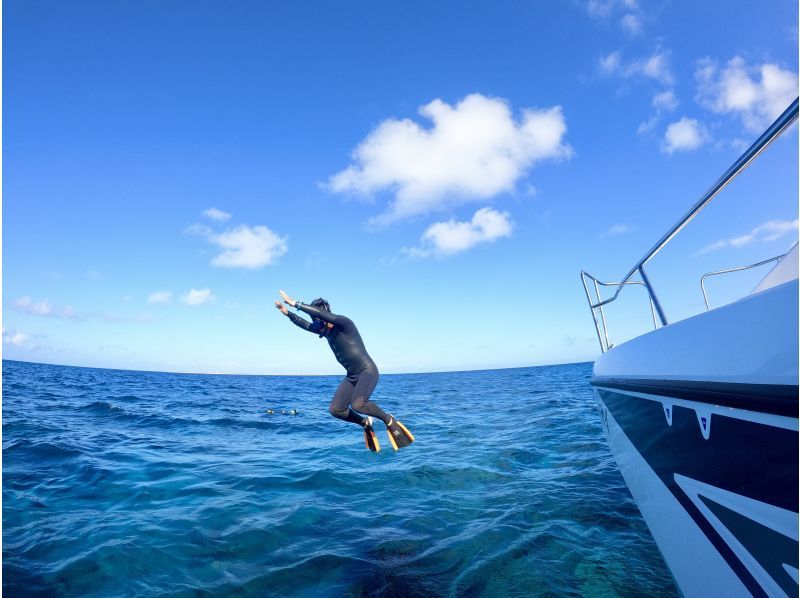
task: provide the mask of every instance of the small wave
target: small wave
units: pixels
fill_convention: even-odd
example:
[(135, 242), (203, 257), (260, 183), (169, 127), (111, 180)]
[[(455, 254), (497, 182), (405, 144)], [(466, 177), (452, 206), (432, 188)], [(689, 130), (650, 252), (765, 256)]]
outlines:
[(107, 415), (124, 412), (123, 408), (117, 407), (106, 401), (95, 401), (77, 408), (79, 411), (88, 412), (99, 414)]
[(3, 446), (4, 453), (8, 454), (11, 459), (20, 459), (24, 458), (36, 461), (57, 461), (79, 457), (83, 455), (83, 451), (77, 448), (64, 446), (46, 441), (36, 442), (24, 439), (20, 439)]
[(111, 399), (115, 401), (137, 401), (141, 398), (132, 394), (123, 394), (121, 395), (117, 395), (109, 397)]

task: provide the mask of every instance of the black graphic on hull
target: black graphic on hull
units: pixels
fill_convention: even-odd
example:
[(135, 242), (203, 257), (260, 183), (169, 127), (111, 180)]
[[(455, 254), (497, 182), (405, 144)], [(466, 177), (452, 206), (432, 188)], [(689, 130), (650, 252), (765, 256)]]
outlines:
[[(598, 388), (598, 395), (628, 438), (656, 474), (708, 538), (753, 595), (766, 595), (761, 587), (723, 539), (677, 484), (674, 475), (678, 474), (733, 493), (796, 513), (798, 509), (798, 432), (749, 421), (714, 414), (709, 422), (711, 433), (704, 439), (694, 410), (674, 405), (671, 414), (672, 425), (668, 424), (662, 403)], [(798, 542), (778, 542), (775, 538), (776, 533), (761, 525), (745, 523), (720, 507), (704, 500), (720, 519), (730, 524), (729, 529), (788, 595), (797, 595), (798, 585), (783, 567), (783, 562), (798, 569)]]

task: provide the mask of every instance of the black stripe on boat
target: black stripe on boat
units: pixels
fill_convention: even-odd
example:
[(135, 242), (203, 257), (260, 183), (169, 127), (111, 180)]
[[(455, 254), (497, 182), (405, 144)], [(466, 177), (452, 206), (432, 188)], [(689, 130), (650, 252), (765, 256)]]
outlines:
[[(798, 509), (798, 431), (712, 413), (713, 421), (708, 439), (703, 436), (696, 413), (693, 409), (673, 403), (670, 426), (660, 401), (646, 399), (598, 387), (598, 395), (627, 437), (651, 468), (717, 549), (753, 595), (764, 595), (764, 590), (709, 521), (676, 482), (675, 475), (683, 476), (738, 495), (797, 513)], [(796, 540), (789, 541), (790, 550), (776, 541), (775, 532), (763, 526), (743, 523), (743, 517), (734, 523), (737, 516), (704, 499), (705, 504), (721, 519), (740, 542), (788, 595), (796, 595), (798, 585), (785, 569), (783, 563), (798, 569), (798, 544)]]
[(798, 417), (798, 385), (753, 384), (700, 381), (616, 378), (612, 377), (596, 377), (591, 382), (592, 386), (623, 390), (681, 399), (785, 416)]

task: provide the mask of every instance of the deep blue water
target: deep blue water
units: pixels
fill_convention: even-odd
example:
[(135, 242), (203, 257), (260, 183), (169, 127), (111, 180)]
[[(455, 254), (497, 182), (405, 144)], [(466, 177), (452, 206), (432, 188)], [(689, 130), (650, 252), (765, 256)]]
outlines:
[[(384, 425), (375, 425), (384, 450), (376, 454), (365, 450), (361, 428), (331, 418), (326, 409), (339, 377), (214, 376), (87, 369), (3, 361), (3, 589), (5, 595), (133, 596), (264, 595), (334, 596), (543, 595), (598, 596), (677, 595), (673, 583), (604, 441), (589, 381), (591, 364), (455, 373), (382, 376), (373, 398), (407, 425), (418, 440), (398, 453), (389, 450)], [(296, 416), (265, 413), (269, 409), (298, 409)]]

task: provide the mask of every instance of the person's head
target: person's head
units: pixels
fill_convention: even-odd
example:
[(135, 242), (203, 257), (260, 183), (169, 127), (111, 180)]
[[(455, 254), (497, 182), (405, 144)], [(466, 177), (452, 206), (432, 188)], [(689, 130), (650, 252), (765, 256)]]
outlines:
[(329, 302), (322, 298), (318, 298), (313, 300), (310, 304), (311, 306), (316, 308), (320, 310), (329, 312), (331, 311)]
[[(313, 323), (314, 329), (319, 335), (321, 337), (327, 334), (328, 329), (332, 327), (332, 324), (327, 324), (321, 319), (317, 317), (313, 317)], [(316, 308), (321, 311), (330, 312), (330, 304), (324, 298), (317, 298), (310, 303), (311, 306)]]

